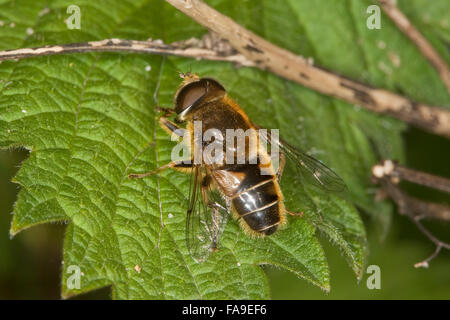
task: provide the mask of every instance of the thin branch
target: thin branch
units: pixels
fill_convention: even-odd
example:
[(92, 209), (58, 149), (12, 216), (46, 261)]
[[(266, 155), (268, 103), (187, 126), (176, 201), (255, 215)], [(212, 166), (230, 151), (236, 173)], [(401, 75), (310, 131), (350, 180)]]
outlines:
[(393, 172), (392, 170), (391, 176), (396, 176), (402, 180), (408, 181), (417, 184), (429, 187), (438, 190), (445, 192), (450, 193), (450, 179), (445, 178), (414, 170), (394, 163)]
[(282, 77), (296, 82), (321, 93), (337, 97), (350, 103), (360, 105), (374, 112), (387, 114), (433, 133), (450, 138), (450, 110), (414, 102), (402, 96), (386, 90), (373, 88), (312, 65), (311, 61), (279, 47), (258, 36), (239, 25), (231, 19), (210, 7), (200, 0), (165, 0), (169, 3), (222, 38), (228, 40), (231, 46), (255, 64), (258, 68), (270, 71)]
[(408, 216), (422, 220), (423, 219), (431, 219), (445, 221), (450, 221), (450, 208), (444, 205), (425, 201), (409, 196), (398, 188), (395, 178), (385, 176), (381, 178), (377, 178), (378, 183), (380, 183), (384, 192), (397, 204), (399, 213)]
[(441, 78), (450, 93), (450, 69), (444, 60), (436, 51), (428, 41), (414, 26), (392, 1), (388, 0), (378, 0), (384, 11), (404, 34), (408, 36), (413, 43), (418, 47), (421, 52), (433, 65), (439, 73)]
[(160, 40), (152, 40), (142, 41), (132, 40), (110, 39), (80, 43), (75, 43), (60, 45), (32, 48), (27, 48), (12, 50), (0, 51), (0, 61), (5, 60), (20, 59), (39, 56), (61, 54), (72, 53), (95, 52), (126, 52), (169, 55), (180, 56), (190, 58), (232, 62), (244, 66), (253, 66), (252, 62), (247, 60), (244, 56), (236, 52), (225, 45), (219, 46), (218, 42), (214, 43), (215, 47), (208, 48), (206, 38), (201, 40), (195, 39), (190, 39), (186, 41), (177, 42), (170, 44), (165, 44)]
[[(443, 242), (433, 235), (421, 222), (422, 219), (434, 219), (442, 221), (450, 221), (450, 207), (440, 204), (425, 201), (412, 197), (401, 191), (398, 185), (401, 179), (405, 178), (406, 171), (417, 177), (425, 177), (425, 179), (407, 179), (409, 181), (437, 189), (442, 190), (442, 180), (448, 180), (443, 182), (448, 183), (449, 180), (410, 169), (404, 170), (406, 168), (396, 165), (392, 160), (386, 160), (372, 168), (372, 175), (376, 183), (380, 183), (382, 192), (389, 197), (396, 203), (399, 213), (407, 216), (428, 239), (435, 244), (436, 248), (432, 255), (421, 262), (415, 264), (415, 267), (428, 267), (430, 261), (436, 257), (442, 249), (450, 250), (450, 243)], [(399, 174), (399, 167), (401, 173)]]

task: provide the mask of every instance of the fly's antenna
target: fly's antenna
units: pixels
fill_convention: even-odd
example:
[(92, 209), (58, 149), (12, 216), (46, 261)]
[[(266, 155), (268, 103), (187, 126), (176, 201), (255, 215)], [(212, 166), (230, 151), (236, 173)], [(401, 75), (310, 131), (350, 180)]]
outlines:
[(189, 68), (187, 72), (185, 72), (178, 70), (177, 71), (180, 77), (180, 78), (185, 79), (194, 78), (198, 78), (198, 76), (197, 75), (192, 73), (192, 64), (189, 64)]
[(188, 73), (185, 73), (179, 70), (177, 70), (177, 72), (179, 75), (179, 77), (183, 79), (187, 76), (188, 76)]

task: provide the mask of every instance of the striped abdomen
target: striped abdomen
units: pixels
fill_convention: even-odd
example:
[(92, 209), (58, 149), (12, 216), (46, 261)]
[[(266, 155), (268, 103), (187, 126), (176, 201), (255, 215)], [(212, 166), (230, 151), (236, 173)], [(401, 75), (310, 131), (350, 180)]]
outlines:
[(255, 186), (242, 191), (232, 198), (232, 204), (235, 211), (245, 222), (251, 230), (267, 235), (273, 234), (278, 228), (281, 222), (281, 198), (278, 191), (278, 185), (271, 175), (266, 177), (272, 180), (263, 181)]
[(223, 170), (217, 170), (212, 173), (224, 193), (231, 201), (234, 212), (245, 224), (250, 230), (259, 234), (266, 235), (273, 234), (284, 221), (284, 210), (281, 192), (275, 175), (262, 175), (259, 166), (256, 164), (239, 165), (231, 166)]

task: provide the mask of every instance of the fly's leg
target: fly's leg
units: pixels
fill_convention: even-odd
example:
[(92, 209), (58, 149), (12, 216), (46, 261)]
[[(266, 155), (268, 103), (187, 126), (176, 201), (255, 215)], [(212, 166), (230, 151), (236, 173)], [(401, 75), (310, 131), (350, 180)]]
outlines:
[(143, 178), (154, 174), (165, 170), (169, 168), (178, 169), (182, 171), (186, 170), (187, 169), (191, 169), (195, 166), (191, 163), (186, 163), (187, 161), (189, 162), (193, 162), (190, 160), (180, 160), (178, 161), (172, 161), (154, 170), (145, 173), (139, 174), (129, 174), (128, 177), (129, 179), (138, 178)]
[(214, 251), (218, 251), (218, 244), (219, 224), (219, 210), (217, 206), (219, 204), (215, 203), (209, 203), (208, 205), (212, 210), (212, 229), (213, 227), (212, 234), (212, 243), (211, 250)]
[(302, 217), (304, 213), (302, 212), (293, 212), (286, 209), (285, 208), (285, 212), (292, 216), (301, 217)]
[(211, 251), (218, 251), (218, 246), (220, 227), (220, 210), (226, 211), (227, 209), (220, 204), (216, 202), (211, 202), (208, 196), (208, 190), (211, 186), (212, 178), (208, 175), (203, 177), (201, 184), (202, 197), (207, 206), (211, 209), (212, 213), (211, 217), (212, 221), (212, 227), (211, 225), (212, 230), (210, 230), (212, 240)]
[[(133, 178), (143, 178), (154, 174), (162, 171), (169, 168), (178, 169), (181, 171), (185, 171), (187, 169), (192, 169), (194, 165), (192, 159), (187, 159), (185, 160), (172, 161), (152, 171), (140, 174), (128, 174), (128, 178), (132, 179)], [(183, 135), (183, 129), (178, 126), (174, 123), (170, 121), (163, 117), (160, 117), (160, 124), (162, 128), (171, 134), (174, 134), (181, 138)]]
[(220, 228), (219, 223), (220, 218), (220, 214), (219, 210), (226, 210), (222, 205), (216, 202), (211, 202), (206, 205), (212, 210), (212, 229), (213, 229), (211, 233), (212, 235), (212, 242), (211, 251), (218, 251), (218, 245)]
[(183, 138), (185, 130), (185, 129), (178, 126), (178, 125), (164, 117), (161, 117), (159, 121), (160, 122), (160, 126), (168, 133), (171, 135), (176, 135), (179, 139)]
[(173, 115), (175, 112), (173, 108), (169, 108), (165, 107), (155, 106), (154, 109), (158, 112), (159, 112), (163, 113), (163, 117), (167, 117)]

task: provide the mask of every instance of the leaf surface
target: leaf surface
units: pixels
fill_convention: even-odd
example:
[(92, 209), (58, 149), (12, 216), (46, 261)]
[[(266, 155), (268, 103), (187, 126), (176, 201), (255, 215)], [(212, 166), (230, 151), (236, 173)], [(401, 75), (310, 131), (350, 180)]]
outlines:
[[(364, 227), (354, 205), (363, 208), (385, 228), (389, 223), (390, 205), (373, 202), (373, 186), (369, 185), (370, 168), (378, 159), (377, 155), (403, 160), (401, 135), (404, 125), (389, 118), (368, 113), (358, 107), (317, 93), (264, 72), (245, 68), (237, 69), (229, 64), (168, 57), (128, 54), (99, 53), (62, 55), (4, 62), (0, 65), (0, 147), (26, 146), (31, 152), (14, 179), (22, 188), (15, 206), (11, 230), (12, 235), (35, 224), (62, 221), (67, 222), (62, 275), (62, 293), (65, 297), (110, 285), (115, 299), (262, 299), (270, 296), (267, 280), (259, 265), (268, 264), (287, 269), (325, 290), (330, 288), (329, 269), (317, 235), (323, 234), (339, 248), (357, 276), (361, 277), (367, 249)], [(154, 105), (171, 106), (174, 93), (180, 81), (176, 70), (191, 70), (203, 76), (211, 76), (219, 80), (255, 123), (270, 128), (279, 128), (282, 137), (330, 166), (343, 177), (349, 187), (352, 202), (303, 186), (288, 167), (281, 184), (288, 208), (292, 211), (304, 211), (305, 218), (289, 218), (287, 227), (276, 235), (263, 239), (254, 239), (244, 234), (235, 221), (229, 223), (220, 243), (220, 250), (205, 263), (197, 264), (187, 253), (184, 230), (189, 178), (185, 174), (169, 170), (141, 180), (128, 180), (128, 173), (148, 171), (168, 162), (174, 142), (159, 127)], [(212, 6), (268, 40), (302, 55), (314, 57), (316, 63), (367, 83), (402, 92), (418, 100), (448, 106), (449, 97), (434, 70), (411, 43), (388, 20), (378, 32), (365, 28), (367, 1), (268, 1), (237, 1), (208, 1)], [(1, 1), (0, 8), (0, 49), (7, 49), (115, 38), (144, 40), (148, 38), (161, 39), (166, 43), (201, 36), (207, 31), (164, 2), (155, 0), (121, 1), (22, 1)], [(82, 14), (80, 30), (68, 30), (64, 22), (67, 6), (77, 4)], [(78, 266), (82, 273), (80, 289), (70, 288), (69, 266)], [(389, 58), (392, 51), (402, 60), (400, 67), (394, 67)]]

